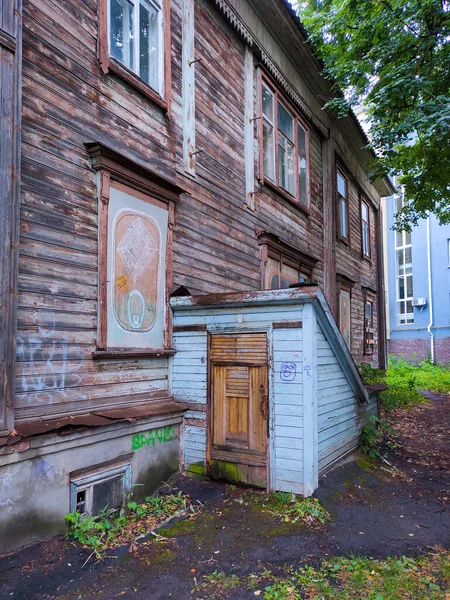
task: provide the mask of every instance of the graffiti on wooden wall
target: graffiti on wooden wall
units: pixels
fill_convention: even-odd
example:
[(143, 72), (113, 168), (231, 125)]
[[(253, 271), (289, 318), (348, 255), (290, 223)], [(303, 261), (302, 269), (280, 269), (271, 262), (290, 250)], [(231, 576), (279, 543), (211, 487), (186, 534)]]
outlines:
[[(77, 373), (83, 363), (82, 356), (73, 350), (68, 340), (54, 338), (56, 331), (55, 325), (48, 327), (39, 325), (37, 335), (24, 340), (20, 335), (17, 339), (17, 362), (27, 363), (27, 371), (20, 376), (20, 386), (22, 391), (27, 393), (27, 402), (31, 405), (45, 405), (63, 401), (66, 396), (65, 388), (79, 386), (82, 381), (81, 375)], [(86, 393), (80, 392), (79, 398), (88, 399)]]

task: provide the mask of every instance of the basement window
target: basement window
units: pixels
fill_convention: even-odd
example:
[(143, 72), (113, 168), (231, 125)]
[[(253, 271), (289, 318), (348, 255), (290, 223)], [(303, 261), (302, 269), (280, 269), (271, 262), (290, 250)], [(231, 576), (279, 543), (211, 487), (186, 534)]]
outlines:
[(106, 509), (120, 509), (124, 504), (126, 496), (131, 490), (131, 464), (123, 464), (106, 469), (98, 470), (71, 479), (70, 484), (71, 491), (70, 508), (71, 512), (77, 512), (87, 515), (95, 515)]

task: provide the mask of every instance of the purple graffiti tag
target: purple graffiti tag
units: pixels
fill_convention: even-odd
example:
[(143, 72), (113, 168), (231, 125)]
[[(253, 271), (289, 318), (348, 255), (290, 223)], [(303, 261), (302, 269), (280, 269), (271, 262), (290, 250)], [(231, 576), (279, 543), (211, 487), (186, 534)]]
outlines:
[(295, 380), (296, 376), (296, 370), (297, 368), (295, 363), (282, 363), (280, 369), (280, 377), (281, 381), (286, 382), (291, 382)]

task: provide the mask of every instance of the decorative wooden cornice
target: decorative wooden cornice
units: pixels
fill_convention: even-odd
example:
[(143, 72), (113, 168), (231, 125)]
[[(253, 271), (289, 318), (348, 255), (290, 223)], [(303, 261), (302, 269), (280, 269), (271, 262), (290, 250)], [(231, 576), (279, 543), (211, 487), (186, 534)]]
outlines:
[(280, 88), (310, 124), (314, 126), (325, 138), (329, 138), (329, 130), (317, 117), (289, 80), (285, 76), (282, 71), (270, 56), (261, 43), (250, 30), (236, 11), (226, 0), (212, 0), (231, 26), (250, 47), (263, 66)]
[(266, 244), (272, 249), (294, 260), (299, 262), (303, 265), (312, 269), (316, 266), (319, 261), (320, 260), (284, 242), (277, 236), (271, 233), (263, 231), (257, 231), (257, 241), (260, 246)]
[(129, 185), (155, 198), (164, 202), (177, 201), (184, 190), (172, 181), (165, 179), (159, 175), (102, 144), (98, 142), (90, 142), (84, 144), (86, 149), (90, 156), (92, 168), (96, 171), (105, 172), (109, 172), (111, 180), (115, 180), (126, 185)]

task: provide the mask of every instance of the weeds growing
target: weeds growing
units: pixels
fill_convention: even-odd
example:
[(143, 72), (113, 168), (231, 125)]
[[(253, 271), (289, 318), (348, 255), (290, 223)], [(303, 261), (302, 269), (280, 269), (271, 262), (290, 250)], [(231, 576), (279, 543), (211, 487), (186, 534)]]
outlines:
[(314, 600), (401, 600), (414, 598), (415, 600), (444, 599), (450, 588), (450, 581), (447, 570), (450, 564), (450, 552), (442, 551), (431, 555), (415, 559), (404, 557), (389, 557), (383, 561), (362, 557), (339, 558), (329, 561), (323, 561), (320, 567), (305, 566), (299, 569), (290, 569), (283, 577), (277, 577), (265, 588), (264, 600), (296, 600), (304, 597)]
[(366, 384), (386, 383), (390, 388), (380, 394), (383, 410), (389, 411), (398, 408), (406, 408), (427, 401), (418, 390), (428, 390), (441, 393), (450, 393), (450, 369), (442, 365), (434, 365), (426, 361), (420, 361), (413, 364), (400, 357), (390, 355), (388, 370), (384, 371), (374, 368), (368, 363), (361, 363), (360, 368), (361, 375)]
[(180, 493), (176, 495), (169, 495), (145, 498), (145, 503), (139, 504), (131, 499), (126, 502), (126, 506), (120, 509), (111, 509), (107, 507), (97, 515), (93, 516), (80, 514), (78, 511), (67, 514), (64, 519), (69, 523), (68, 537), (86, 547), (91, 548), (99, 557), (104, 550), (133, 541), (148, 534), (155, 529), (158, 523), (169, 517), (182, 512), (186, 510), (188, 498)]
[(300, 522), (305, 524), (314, 526), (325, 522), (331, 518), (329, 514), (316, 498), (309, 498), (297, 497), (293, 494), (285, 492), (271, 492), (268, 496), (259, 494), (246, 494), (251, 502), (263, 511), (278, 517), (283, 521), (293, 523)]

